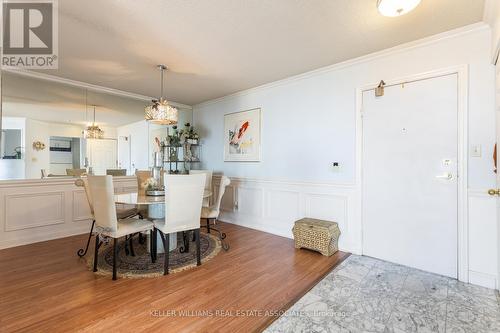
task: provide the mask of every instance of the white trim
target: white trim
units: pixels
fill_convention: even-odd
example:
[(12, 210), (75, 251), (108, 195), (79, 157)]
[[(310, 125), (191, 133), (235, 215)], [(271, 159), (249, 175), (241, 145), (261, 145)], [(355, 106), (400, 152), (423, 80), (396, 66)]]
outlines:
[[(132, 98), (140, 100), (149, 101), (157, 97), (152, 97), (116, 89), (88, 83), (52, 75), (44, 73), (31, 71), (29, 70), (12, 67), (3, 66), (2, 71), (22, 76), (49, 81), (55, 82), (59, 83), (83, 88), (91, 90), (110, 94), (120, 96)], [(176, 108), (192, 110), (192, 106), (180, 103), (174, 102), (169, 100), (169, 103)]]
[(489, 274), (480, 272), (472, 271), (473, 270), (469, 271), (469, 283), (487, 288), (494, 289), (498, 289), (498, 286), (497, 277), (494, 275)]
[(57, 239), (67, 237), (84, 234), (89, 232), (90, 222), (88, 225), (80, 224), (76, 224), (67, 230), (46, 231), (38, 230), (32, 233), (28, 233), (16, 238), (12, 239), (0, 239), (0, 250), (3, 249), (35, 243)]
[[(262, 178), (255, 178), (235, 177), (226, 175), (232, 182), (235, 181), (240, 183), (245, 182), (253, 182), (273, 184), (289, 185), (302, 186), (315, 186), (330, 187), (346, 189), (355, 189), (357, 183), (326, 183), (297, 181), (275, 180), (268, 179)], [(222, 174), (213, 174), (213, 178), (219, 180)]]
[(476, 23), (434, 35), (392, 47), (366, 55), (341, 62), (289, 77), (244, 90), (214, 99), (199, 103), (194, 105), (193, 109), (204, 107), (224, 100), (243, 96), (274, 87), (281, 86), (318, 75), (324, 74), (341, 69), (353, 66), (380, 58), (386, 57), (395, 54), (408, 51), (413, 49), (438, 43), (442, 41), (463, 36), (468, 34), (475, 33), (490, 29), (489, 25), (483, 22)]
[[(468, 65), (461, 65), (395, 79), (384, 80), (387, 85), (393, 85), (448, 75), (457, 74), (458, 112), (458, 154), (457, 158), (458, 170), (458, 219), (457, 224), (458, 238), (457, 242), (458, 246), (457, 252), (458, 264), (458, 278), (460, 281), (469, 282), (468, 241), (468, 182), (467, 178), (468, 174), (468, 147), (467, 143), (468, 133)], [(378, 82), (358, 88), (356, 94), (356, 179), (361, 226), (360, 234), (361, 244), (361, 249), (363, 249), (363, 237), (362, 180), (362, 169), (363, 163), (362, 159), (363, 125), (362, 118), (363, 102), (362, 95), (364, 91), (372, 90), (378, 86)]]

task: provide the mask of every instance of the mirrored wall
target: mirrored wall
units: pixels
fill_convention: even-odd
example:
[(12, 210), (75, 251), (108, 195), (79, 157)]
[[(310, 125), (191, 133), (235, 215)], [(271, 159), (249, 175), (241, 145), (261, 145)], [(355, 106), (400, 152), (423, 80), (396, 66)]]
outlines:
[[(153, 153), (157, 148), (156, 138), (163, 139), (171, 129), (167, 126), (154, 125), (144, 121), (144, 107), (150, 103), (146, 98), (89, 88), (31, 76), (24, 73), (3, 72), (2, 74), (2, 120), (0, 144), (0, 180), (15, 179), (34, 179), (60, 177), (76, 177), (90, 172), (97, 175), (110, 174), (117, 176), (134, 174), (137, 169), (146, 170), (153, 164)], [(192, 120), (192, 111), (188, 108), (179, 108), (179, 127)], [(94, 126), (100, 129), (100, 138), (93, 138), (90, 126)]]

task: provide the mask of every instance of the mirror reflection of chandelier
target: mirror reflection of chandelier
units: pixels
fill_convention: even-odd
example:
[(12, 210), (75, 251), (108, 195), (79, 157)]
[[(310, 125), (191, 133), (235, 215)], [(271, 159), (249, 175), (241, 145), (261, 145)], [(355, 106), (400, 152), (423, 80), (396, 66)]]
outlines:
[(153, 100), (151, 105), (147, 106), (145, 109), (145, 119), (150, 122), (155, 124), (166, 125), (173, 125), (177, 124), (178, 120), (178, 111), (175, 107), (171, 106), (168, 102), (163, 96), (164, 91), (163, 90), (164, 72), (168, 68), (164, 65), (158, 65), (161, 74), (161, 97), (157, 100)]
[(90, 139), (99, 139), (103, 138), (104, 132), (99, 126), (95, 124), (95, 119), (96, 107), (94, 104), (93, 109), (93, 120), (92, 125), (87, 126), (86, 130), (85, 131), (85, 138)]

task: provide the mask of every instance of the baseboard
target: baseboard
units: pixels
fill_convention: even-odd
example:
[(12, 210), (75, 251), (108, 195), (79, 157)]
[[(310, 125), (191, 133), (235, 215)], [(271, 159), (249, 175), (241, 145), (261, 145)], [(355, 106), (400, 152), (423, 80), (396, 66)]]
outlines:
[[(222, 222), (228, 223), (260, 231), (283, 237), (293, 239), (292, 232), (286, 233), (277, 229), (273, 228), (266, 224), (250, 222), (242, 219), (237, 219), (233, 217), (231, 213), (221, 213), (221, 217), (218, 219)], [(356, 254), (361, 255), (361, 250), (355, 246), (353, 246), (347, 242), (344, 242), (343, 246), (339, 246), (339, 250), (343, 252)]]
[(31, 235), (19, 238), (11, 239), (0, 240), (0, 249), (4, 249), (14, 247), (35, 243), (46, 241), (78, 235), (88, 233), (89, 231), (90, 225), (81, 225), (83, 226), (78, 226), (69, 230), (63, 230), (55, 232), (45, 233), (41, 233), (37, 232), (35, 235)]
[(495, 275), (484, 273), (472, 271), (469, 271), (469, 283), (492, 289), (498, 289), (497, 278)]

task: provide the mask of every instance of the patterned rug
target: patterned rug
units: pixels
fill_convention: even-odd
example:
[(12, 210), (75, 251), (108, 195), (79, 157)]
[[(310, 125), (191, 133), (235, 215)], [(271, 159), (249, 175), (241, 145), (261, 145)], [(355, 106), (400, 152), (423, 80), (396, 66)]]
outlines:
[[(137, 236), (135, 236), (133, 245), (135, 256), (126, 255), (124, 237), (119, 241), (118, 246), (119, 255), (117, 259), (117, 272), (119, 277), (134, 278), (147, 278), (163, 276), (164, 253), (158, 253), (158, 257), (156, 262), (152, 264), (150, 254), (147, 248), (147, 242), (140, 244)], [(170, 252), (169, 261), (169, 274), (175, 273), (196, 267), (196, 246), (195, 242), (190, 242), (189, 252), (185, 253), (181, 253), (179, 249), (182, 245), (181, 233), (178, 233), (178, 237), (177, 248)], [(200, 233), (201, 256), (202, 264), (210, 260), (220, 252), (221, 246), (220, 242), (215, 236), (204, 233)], [(113, 242), (111, 239), (108, 244), (103, 244), (99, 250), (97, 274), (106, 275), (112, 275), (113, 255)], [(93, 267), (93, 254), (90, 250), (86, 257), (87, 263), (91, 270)]]

